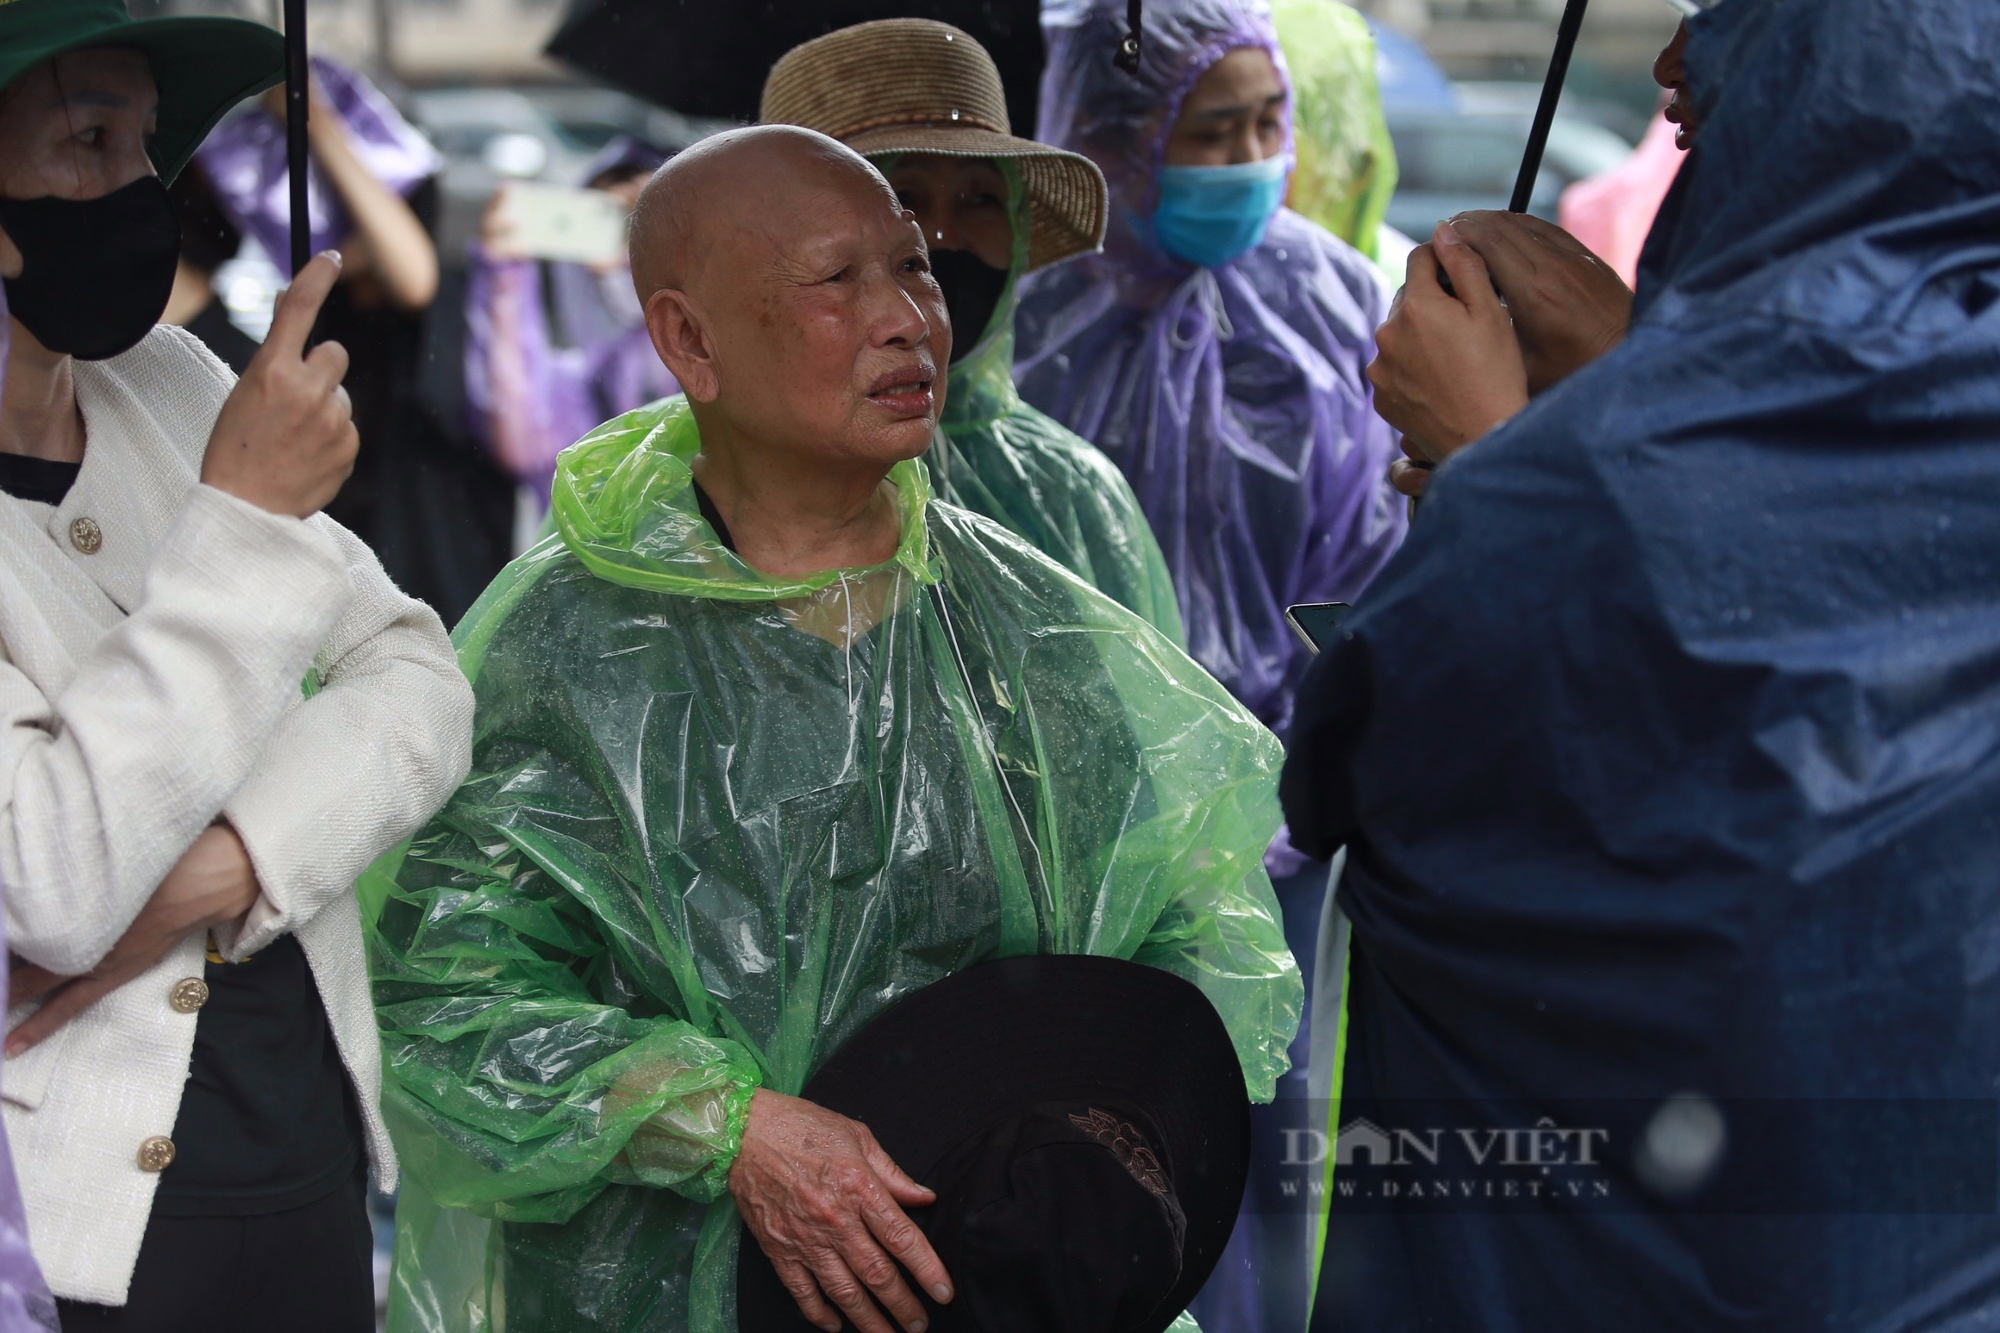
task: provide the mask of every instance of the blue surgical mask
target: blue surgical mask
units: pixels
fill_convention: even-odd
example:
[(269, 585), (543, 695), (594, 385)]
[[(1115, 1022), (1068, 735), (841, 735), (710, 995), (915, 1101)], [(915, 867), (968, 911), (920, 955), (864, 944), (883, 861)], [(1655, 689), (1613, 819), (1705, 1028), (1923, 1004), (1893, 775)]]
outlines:
[(1288, 154), (1280, 154), (1257, 162), (1222, 166), (1168, 166), (1161, 170), (1159, 201), (1153, 217), (1154, 238), (1169, 255), (1201, 267), (1220, 267), (1258, 245), (1283, 199), (1291, 162)]

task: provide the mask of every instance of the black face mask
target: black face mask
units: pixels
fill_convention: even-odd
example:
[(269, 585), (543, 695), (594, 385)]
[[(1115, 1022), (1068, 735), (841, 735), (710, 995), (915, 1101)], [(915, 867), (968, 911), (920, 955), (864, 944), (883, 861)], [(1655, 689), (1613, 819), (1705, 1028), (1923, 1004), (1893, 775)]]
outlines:
[(969, 252), (961, 250), (934, 250), (930, 252), (931, 270), (943, 291), (953, 332), (952, 363), (956, 363), (982, 341), (1006, 287), (1008, 271), (991, 267)]
[(48, 349), (84, 360), (103, 360), (126, 352), (144, 338), (164, 312), (173, 286), (182, 237), (165, 184), (149, 175), (100, 198), (79, 201), (50, 197), (26, 200), (0, 199), (0, 225), (23, 255), (22, 276), (4, 281), (10, 313)]

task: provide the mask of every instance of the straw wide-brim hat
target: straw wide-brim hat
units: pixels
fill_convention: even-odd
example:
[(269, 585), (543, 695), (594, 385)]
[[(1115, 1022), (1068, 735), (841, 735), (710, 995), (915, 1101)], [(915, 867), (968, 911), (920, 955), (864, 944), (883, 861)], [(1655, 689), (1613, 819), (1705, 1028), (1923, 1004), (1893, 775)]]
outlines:
[(999, 72), (987, 51), (965, 31), (932, 19), (896, 18), (858, 24), (796, 46), (775, 64), (764, 85), (760, 116), (763, 123), (797, 125), (829, 135), (866, 157), (899, 152), (1010, 159), (1017, 163), (1031, 204), (1028, 267), (1032, 270), (1102, 246), (1108, 196), (1102, 172), (1084, 156), (1012, 135)]

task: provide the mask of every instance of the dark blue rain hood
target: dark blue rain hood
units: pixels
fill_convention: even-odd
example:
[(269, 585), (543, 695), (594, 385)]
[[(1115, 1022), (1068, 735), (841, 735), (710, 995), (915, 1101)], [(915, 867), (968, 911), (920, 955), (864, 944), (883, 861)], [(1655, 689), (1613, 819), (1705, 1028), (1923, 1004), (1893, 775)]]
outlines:
[[(1341, 901), (1356, 931), (1344, 1124), (1603, 1130), (1600, 1167), (1527, 1173), (1497, 1202), (1415, 1198), (1371, 1168), (1340, 1171), (1370, 1196), (1337, 1194), (1314, 1330), (1898, 1330), (2000, 1328), (2000, 334), (2000, 5), (1993, 0), (1729, 0), (1694, 22), (1688, 61), (1706, 128), (1647, 251), (1637, 321), (1626, 343), (1439, 472), (1419, 522), (1301, 693), (1283, 796), (1295, 842), (1317, 851), (1351, 847)], [(1668, 1168), (1689, 1106), (1698, 1110), (1692, 1173)], [(1589, 1184), (1582, 1198), (1526, 1188), (1567, 1174)], [(1459, 1163), (1478, 1191), (1495, 1166)]]

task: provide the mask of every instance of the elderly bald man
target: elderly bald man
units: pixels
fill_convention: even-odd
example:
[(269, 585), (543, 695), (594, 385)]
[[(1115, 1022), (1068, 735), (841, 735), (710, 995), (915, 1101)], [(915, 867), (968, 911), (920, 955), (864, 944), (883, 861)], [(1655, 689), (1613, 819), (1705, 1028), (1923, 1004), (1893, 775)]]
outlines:
[(389, 1072), (385, 1106), (406, 1164), (394, 1299), (426, 1330), (541, 1329), (726, 1330), (734, 1325), (735, 1248), (745, 1227), (817, 1325), (916, 1333), (953, 1285), (906, 1212), (932, 1201), (856, 1123), (792, 1096), (844, 1040), (896, 1000), (981, 961), (1024, 954), (1085, 953), (1140, 960), (1196, 982), (1224, 1019), (1252, 1096), (1269, 1099), (1303, 998), (1260, 858), (1275, 825), (1276, 741), (1161, 633), (993, 523), (933, 499), (921, 459), (938, 419), (951, 334), (919, 231), (876, 169), (837, 142), (801, 128), (763, 127), (721, 134), (676, 157), (647, 187), (633, 224), (632, 265), (655, 347), (687, 395), (610, 421), (563, 455), (553, 489), (556, 533), (511, 565), (459, 628), (458, 644), (478, 702), (473, 776), (374, 889), (378, 1005)]

